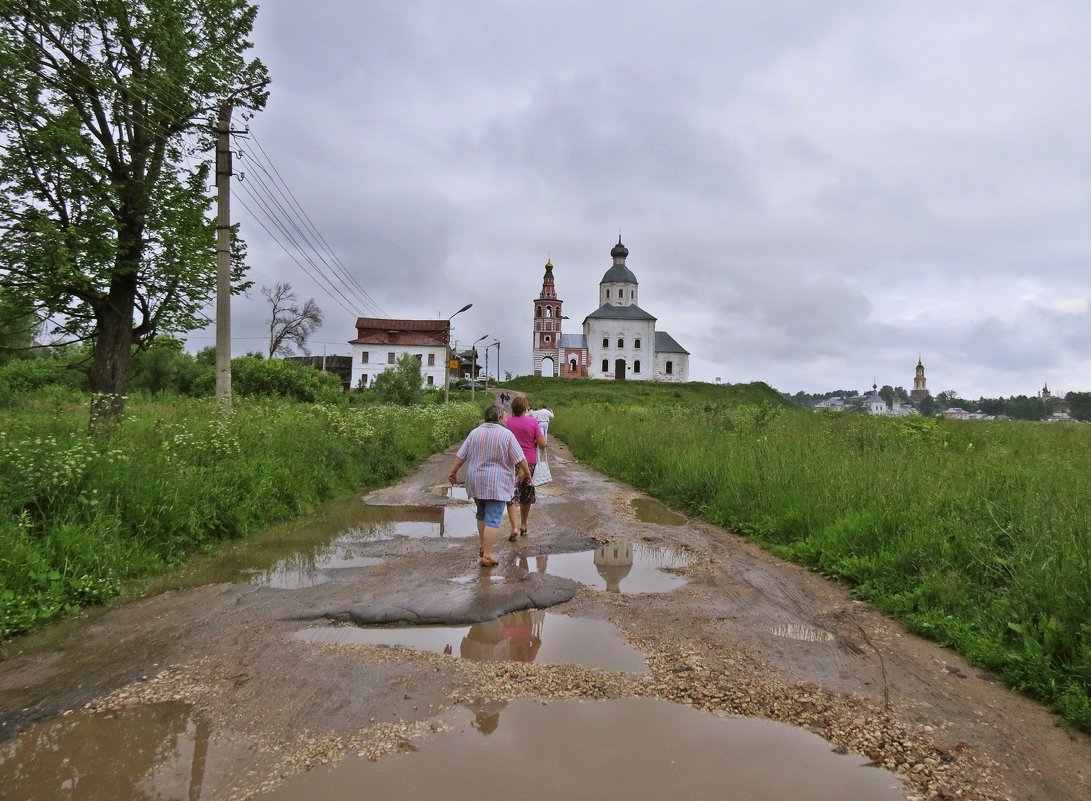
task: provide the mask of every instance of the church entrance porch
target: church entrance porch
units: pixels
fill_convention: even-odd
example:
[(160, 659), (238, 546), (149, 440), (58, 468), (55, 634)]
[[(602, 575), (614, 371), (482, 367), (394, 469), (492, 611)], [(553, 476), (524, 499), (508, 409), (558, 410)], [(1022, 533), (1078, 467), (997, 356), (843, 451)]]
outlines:
[(624, 359), (617, 359), (615, 362), (614, 376), (616, 380), (625, 380), (626, 376), (626, 367)]

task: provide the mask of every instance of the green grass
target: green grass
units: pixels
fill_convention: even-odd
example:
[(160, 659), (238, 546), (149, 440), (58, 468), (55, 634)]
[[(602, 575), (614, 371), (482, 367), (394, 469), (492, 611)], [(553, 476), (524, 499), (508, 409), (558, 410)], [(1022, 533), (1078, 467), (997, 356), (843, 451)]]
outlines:
[(160, 401), (130, 400), (120, 429), (108, 441), (87, 438), (87, 398), (47, 393), (23, 397), (19, 407), (0, 410), (0, 639), (30, 630), (48, 620), (115, 597), (127, 582), (165, 570), (193, 554), (311, 509), (323, 501), (368, 487), (389, 484), (429, 455), (460, 438), (480, 420), (480, 404), (458, 403), (410, 407), (301, 404), (284, 400), (235, 398), (230, 419), (220, 422), (214, 401), (178, 398)]
[(660, 385), (528, 379), (509, 384), (556, 411), (550, 429), (588, 463), (690, 513), (750, 537), (770, 551), (847, 582), (856, 592), (915, 631), (963, 652), (973, 663), (1000, 673), (1008, 684), (1045, 702), (1086, 731), (1091, 726), (1091, 426), (898, 418), (812, 412), (791, 407), (767, 386)]

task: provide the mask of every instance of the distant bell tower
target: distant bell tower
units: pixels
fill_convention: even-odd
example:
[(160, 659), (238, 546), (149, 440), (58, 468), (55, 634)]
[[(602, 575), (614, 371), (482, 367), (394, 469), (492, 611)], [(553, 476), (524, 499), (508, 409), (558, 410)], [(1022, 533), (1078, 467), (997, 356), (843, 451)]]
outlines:
[(919, 354), (916, 370), (913, 389), (910, 393), (910, 399), (914, 404), (919, 403), (930, 396), (926, 383), (925, 371)]
[(532, 342), (533, 372), (535, 376), (555, 377), (559, 376), (559, 346), (561, 334), (562, 314), (562, 302), (557, 296), (555, 288), (552, 263), (547, 259), (540, 296), (533, 301), (534, 311)]

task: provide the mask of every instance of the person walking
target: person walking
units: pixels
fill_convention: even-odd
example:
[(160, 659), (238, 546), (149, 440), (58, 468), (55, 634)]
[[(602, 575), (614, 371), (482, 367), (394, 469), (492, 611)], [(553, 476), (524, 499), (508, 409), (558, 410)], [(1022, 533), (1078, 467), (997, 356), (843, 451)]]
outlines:
[(550, 422), (554, 417), (554, 414), (548, 406), (544, 406), (533, 410), (532, 409), (531, 414), (538, 422), (543, 434), (548, 438), (548, 429)]
[(483, 423), (471, 431), (458, 450), (448, 477), (450, 484), (457, 483), (459, 469), (466, 463), (466, 483), (467, 495), (475, 500), (479, 545), (480, 566), (495, 567), (499, 562), (493, 557), (492, 550), (506, 506), (517, 490), (517, 478), (522, 475), (531, 476), (531, 468), (515, 435), (501, 423), (504, 410), (494, 403), (486, 408)]
[(508, 508), (511, 530), (509, 541), (515, 542), (518, 536), (527, 536), (528, 519), (531, 507), (536, 501), (536, 492), (532, 480), (534, 470), (537, 463), (537, 448), (546, 449), (547, 441), (536, 419), (529, 415), (530, 404), (524, 395), (516, 395), (511, 402), (511, 415), (506, 421), (507, 429), (513, 433), (529, 466), (529, 475), (524, 475), (517, 483)]

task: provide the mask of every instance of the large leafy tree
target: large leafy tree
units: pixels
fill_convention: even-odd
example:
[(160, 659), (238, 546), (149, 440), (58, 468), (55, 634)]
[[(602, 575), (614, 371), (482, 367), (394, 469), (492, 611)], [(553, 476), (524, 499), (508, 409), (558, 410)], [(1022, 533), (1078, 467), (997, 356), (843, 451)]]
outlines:
[[(215, 222), (211, 217), (210, 166), (214, 157), (212, 120), (226, 103), (246, 114), (265, 106), (267, 73), (260, 61), (245, 58), (257, 9), (245, 0), (0, 0), (0, 276), (11, 292), (32, 301), (40, 315), (51, 315), (55, 334), (93, 344), (88, 383), (100, 400), (92, 408), (92, 420), (119, 418), (133, 350), (151, 342), (157, 332), (192, 330), (215, 285)], [(242, 280), (240, 258), (234, 264), (235, 282)]]

